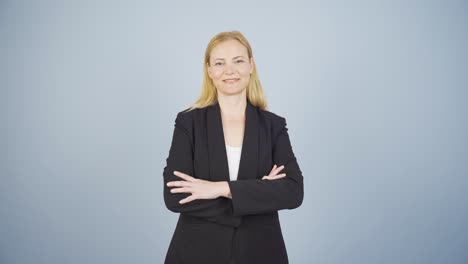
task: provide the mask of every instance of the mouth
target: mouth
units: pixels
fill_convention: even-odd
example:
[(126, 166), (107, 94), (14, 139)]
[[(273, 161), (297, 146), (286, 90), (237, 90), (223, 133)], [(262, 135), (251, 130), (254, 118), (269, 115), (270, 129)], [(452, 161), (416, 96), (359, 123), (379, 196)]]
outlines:
[(223, 82), (228, 83), (234, 83), (240, 80), (239, 78), (230, 78), (232, 79), (227, 79), (223, 80)]

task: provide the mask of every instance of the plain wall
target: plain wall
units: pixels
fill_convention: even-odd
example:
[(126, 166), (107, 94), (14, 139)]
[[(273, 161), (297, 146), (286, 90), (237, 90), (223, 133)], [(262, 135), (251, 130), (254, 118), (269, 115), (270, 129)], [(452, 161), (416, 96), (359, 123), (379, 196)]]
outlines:
[(417, 263), (467, 263), (468, 225), (468, 119), (468, 50), (468, 5), (466, 1), (230, 1), (0, 1), (0, 86), (1, 148), (0, 179), (0, 264), (100, 263), (162, 263), (178, 216), (165, 209), (162, 173), (169, 150), (176, 114), (195, 101), (200, 92), (204, 51), (209, 40), (220, 31), (241, 30), (252, 45), (260, 78), (267, 96), (270, 111), (286, 118), (292, 145), (305, 179), (305, 199), (300, 209), (280, 211), (282, 227), (291, 263), (349, 264), (376, 263), (412, 264)]

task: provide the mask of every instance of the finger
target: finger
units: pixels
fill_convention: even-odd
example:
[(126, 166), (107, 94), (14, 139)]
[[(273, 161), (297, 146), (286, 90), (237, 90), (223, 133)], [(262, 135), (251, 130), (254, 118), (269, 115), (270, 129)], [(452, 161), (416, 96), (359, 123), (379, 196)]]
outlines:
[(174, 175), (176, 175), (176, 176), (181, 178), (187, 181), (193, 181), (194, 179), (193, 177), (187, 174), (185, 174), (181, 172), (177, 171), (174, 171)]
[(275, 175), (279, 173), (285, 166), (283, 165), (279, 167), (275, 170), (273, 175)]
[(170, 181), (172, 182), (168, 182), (167, 185), (169, 187), (189, 187), (191, 186), (190, 182), (184, 181)]
[(277, 180), (283, 178), (284, 178), (284, 176), (280, 177), (272, 176), (271, 178), (267, 178), (264, 180), (268, 180), (272, 181)]
[(195, 197), (194, 195), (190, 195), (190, 196), (179, 201), (180, 204), (184, 204), (190, 202), (197, 199)]
[(186, 187), (183, 187), (179, 188), (174, 188), (169, 191), (172, 193), (191, 193), (191, 192), (190, 188)]
[(276, 169), (277, 165), (275, 163), (271, 171), (270, 170), (270, 174)]
[(286, 174), (277, 174), (279, 175), (275, 175), (271, 177), (271, 179), (276, 180), (276, 179), (280, 179), (286, 177)]
[(286, 174), (279, 174), (277, 175), (267, 176), (263, 177), (268, 180), (274, 180), (286, 177)]

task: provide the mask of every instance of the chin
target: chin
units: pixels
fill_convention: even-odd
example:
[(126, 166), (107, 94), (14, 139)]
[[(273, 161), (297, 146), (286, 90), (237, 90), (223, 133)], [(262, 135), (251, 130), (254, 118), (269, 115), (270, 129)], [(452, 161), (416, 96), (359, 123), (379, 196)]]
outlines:
[(227, 95), (234, 95), (241, 94), (245, 89), (246, 88), (242, 89), (233, 89), (225, 88), (220, 90), (222, 94)]

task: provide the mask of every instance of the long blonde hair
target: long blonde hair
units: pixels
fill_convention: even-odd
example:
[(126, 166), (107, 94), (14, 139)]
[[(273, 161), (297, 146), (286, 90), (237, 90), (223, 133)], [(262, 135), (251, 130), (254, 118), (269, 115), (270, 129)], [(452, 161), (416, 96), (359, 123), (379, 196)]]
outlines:
[[(203, 108), (207, 106), (215, 104), (217, 101), (217, 90), (208, 74), (208, 67), (210, 60), (211, 51), (219, 44), (228, 40), (236, 40), (238, 41), (247, 48), (249, 60), (253, 57), (252, 49), (246, 38), (238, 31), (227, 31), (225, 32), (221, 32), (215, 35), (209, 42), (205, 52), (203, 70), (204, 68), (203, 81), (201, 90), (201, 94), (197, 100), (190, 107), (188, 111), (198, 108)], [(246, 94), (249, 102), (263, 110), (267, 110), (267, 103), (257, 72), (255, 63), (254, 61), (253, 69), (247, 89)]]

